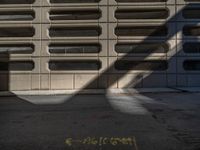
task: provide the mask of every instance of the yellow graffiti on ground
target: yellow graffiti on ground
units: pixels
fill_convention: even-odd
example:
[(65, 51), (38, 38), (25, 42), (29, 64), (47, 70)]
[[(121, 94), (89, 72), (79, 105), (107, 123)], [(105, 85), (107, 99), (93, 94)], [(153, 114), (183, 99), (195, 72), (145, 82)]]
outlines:
[(106, 145), (117, 146), (121, 145), (126, 146), (130, 146), (135, 148), (135, 150), (139, 150), (137, 148), (137, 146), (136, 142), (135, 137), (97, 137), (99, 138), (95, 137), (85, 137), (87, 138), (79, 139), (67, 138), (65, 141), (65, 143), (66, 145), (71, 147), (72, 146), (80, 145), (95, 146), (104, 146)]

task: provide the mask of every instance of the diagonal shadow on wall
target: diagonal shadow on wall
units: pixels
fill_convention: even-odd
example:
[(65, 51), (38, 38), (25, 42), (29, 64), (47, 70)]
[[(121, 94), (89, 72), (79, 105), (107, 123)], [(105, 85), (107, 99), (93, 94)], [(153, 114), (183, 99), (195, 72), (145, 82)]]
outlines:
[[(139, 87), (143, 84), (143, 80), (148, 80), (148, 78), (150, 79), (152, 75), (156, 73), (157, 71), (156, 69), (160, 70), (164, 74), (165, 74), (167, 79), (167, 76), (171, 74), (167, 67), (171, 67), (174, 69), (172, 75), (173, 73), (176, 77), (174, 78), (177, 78), (177, 67), (179, 67), (177, 64), (177, 60), (183, 43), (182, 42), (174, 44), (174, 47), (170, 47), (168, 52), (164, 51), (165, 55), (161, 56), (157, 56), (158, 59), (159, 57), (168, 62), (168, 64), (165, 64), (167, 69), (165, 71), (165, 67), (163, 68), (162, 64), (159, 64), (159, 63), (154, 66), (150, 64), (148, 64), (148, 62), (142, 64), (138, 63), (139, 64), (135, 63), (134, 65), (126, 63), (126, 65), (130, 68), (126, 69), (122, 69), (118, 75), (114, 77), (111, 76), (112, 80), (109, 80), (107, 87), (110, 87), (115, 84), (122, 78), (128, 74), (130, 70), (135, 70), (137, 71), (138, 68), (144, 68), (144, 70), (138, 70), (140, 72), (135, 74), (137, 75), (127, 84), (127, 88), (128, 87), (132, 88)], [(155, 38), (151, 38), (153, 37), (163, 30), (163, 29), (158, 27), (158, 28), (154, 30), (151, 34), (149, 34), (147, 38), (136, 44), (132, 50), (121, 57), (117, 57), (117, 62), (129, 60), (133, 60), (137, 57), (132, 56), (134, 55), (133, 50), (137, 51), (143, 45), (141, 44), (146, 44), (151, 42), (154, 43), (151, 41), (158, 42)], [(103, 80), (99, 80), (104, 78), (104, 76), (114, 74), (113, 71), (116, 66), (115, 62), (112, 65), (105, 69), (105, 71), (101, 72), (100, 75), (93, 79), (83, 88), (79, 90), (80, 92), (84, 90), (85, 89), (90, 89), (94, 84), (99, 82)], [(174, 28), (172, 33), (167, 35), (166, 38), (163, 38), (163, 43), (168, 42), (173, 36), (176, 40), (178, 32), (182, 32), (182, 29), (177, 27), (177, 23), (174, 27), (170, 27), (170, 28)], [(173, 16), (166, 22), (160, 26), (166, 27), (164, 26), (166, 26), (170, 23), (177, 21), (178, 17), (182, 16), (181, 12), (182, 11), (178, 12)], [(138, 56), (141, 57), (140, 61), (145, 61), (154, 51), (153, 51), (145, 56)], [(170, 81), (170, 80), (165, 82), (174, 82), (174, 86), (173, 84), (169, 84), (170, 86), (168, 87), (175, 87), (177, 86), (176, 79)], [(173, 66), (169, 66), (169, 61), (174, 61), (174, 62)], [(196, 5), (194, 4), (189, 4), (184, 7), (186, 8), (192, 6)], [(146, 68), (150, 72), (148, 73), (144, 73), (144, 72)], [(125, 66), (122, 66), (118, 68), (122, 68)], [(168, 83), (164, 84), (168, 85)], [(192, 40), (195, 41), (195, 39)], [(158, 38), (157, 39), (160, 41)], [(130, 44), (131, 46), (131, 41)], [(156, 48), (155, 51), (157, 50)]]

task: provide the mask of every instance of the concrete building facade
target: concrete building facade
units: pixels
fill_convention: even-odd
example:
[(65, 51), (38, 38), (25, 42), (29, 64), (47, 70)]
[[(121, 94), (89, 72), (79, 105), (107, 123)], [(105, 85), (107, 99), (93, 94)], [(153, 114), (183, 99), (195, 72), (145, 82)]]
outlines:
[(0, 91), (25, 90), (65, 90), (89, 88), (93, 89), (116, 88), (168, 87), (194, 87), (200, 85), (200, 0), (0, 0)]

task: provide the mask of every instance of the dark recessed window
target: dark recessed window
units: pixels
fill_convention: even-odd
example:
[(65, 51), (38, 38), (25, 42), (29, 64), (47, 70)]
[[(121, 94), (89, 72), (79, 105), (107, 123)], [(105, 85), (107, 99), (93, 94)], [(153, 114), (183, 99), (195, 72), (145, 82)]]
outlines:
[(54, 10), (50, 12), (49, 15), (50, 20), (88, 20), (99, 19), (101, 16), (101, 12), (98, 10), (76, 10), (72, 11), (60, 10)]
[(131, 44), (124, 43), (126, 44), (122, 43), (120, 43), (115, 46), (115, 51), (118, 53), (122, 53), (139, 54), (143, 54), (160, 53), (167, 53), (169, 50), (169, 45), (165, 43), (129, 43)]
[(50, 61), (49, 64), (49, 68), (50, 70), (59, 71), (63, 71), (80, 70), (100, 70), (101, 66), (101, 62), (97, 60), (61, 60), (57, 61)]
[(134, 2), (166, 2), (169, 0), (114, 0), (117, 2), (122, 3), (126, 3), (129, 2), (127, 3)]
[(49, 45), (49, 51), (50, 53), (59, 54), (57, 53), (63, 54), (67, 53), (71, 54), (92, 53), (99, 53), (101, 50), (101, 46), (98, 44), (53, 44)]
[(34, 69), (34, 63), (31, 61), (12, 61), (10, 62), (0, 62), (0, 71), (30, 71)]
[(0, 44), (0, 54), (4, 53), (17, 54), (30, 54), (34, 52), (34, 45), (30, 44)]
[(35, 33), (35, 31), (33, 27), (0, 27), (0, 37), (33, 37)]
[(117, 27), (115, 30), (115, 34), (118, 36), (167, 36), (168, 32), (168, 30), (166, 26), (135, 26), (127, 27), (123, 26), (121, 27)]
[(200, 71), (200, 60), (186, 60), (185, 62), (184, 60), (183, 67), (186, 71)]
[(183, 17), (186, 19), (200, 19), (200, 8), (187, 8), (183, 10)]
[(35, 1), (36, 0), (0, 0), (0, 4), (33, 4)]
[(158, 60), (150, 61), (141, 61), (125, 60), (119, 60), (115, 62), (115, 68), (118, 70), (141, 70), (158, 71), (162, 71), (167, 70), (168, 66), (168, 65), (167, 61)]
[(51, 27), (49, 30), (49, 36), (52, 37), (88, 37), (99, 36), (101, 33), (101, 28), (99, 27)]
[(200, 0), (185, 0), (183, 1), (190, 2), (200, 2)]
[(102, 0), (50, 0), (50, 3), (97, 3), (101, 1)]
[(200, 26), (191, 26), (187, 25), (189, 26), (184, 26), (183, 30), (183, 34), (186, 36), (200, 36)]
[(0, 21), (26, 21), (33, 20), (35, 18), (35, 14), (34, 11), (0, 11)]
[(115, 13), (115, 18), (118, 19), (164, 19), (168, 18), (169, 14), (169, 12), (167, 8), (161, 9), (150, 9), (144, 8), (146, 9), (133, 9), (117, 10)]
[(185, 53), (200, 53), (200, 43), (192, 42), (190, 43), (184, 43), (183, 45), (183, 49)]

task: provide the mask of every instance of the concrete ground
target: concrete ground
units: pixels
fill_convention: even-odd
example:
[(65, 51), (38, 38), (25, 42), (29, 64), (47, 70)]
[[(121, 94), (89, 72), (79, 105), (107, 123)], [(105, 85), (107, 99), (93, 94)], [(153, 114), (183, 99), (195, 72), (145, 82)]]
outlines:
[[(106, 149), (113, 150), (159, 150), (200, 150), (200, 93), (147, 93), (143, 94), (127, 94), (73, 95), (51, 96), (22, 96), (0, 97), (0, 150), (69, 150), (91, 150), (89, 149), (102, 150)], [(136, 140), (134, 144), (113, 146), (110, 142), (103, 146), (101, 144), (97, 145), (82, 144), (77, 142), (83, 140), (91, 138), (99, 139), (101, 138), (105, 139), (116, 138), (122, 138), (132, 137)], [(77, 140), (71, 146), (66, 140)]]

